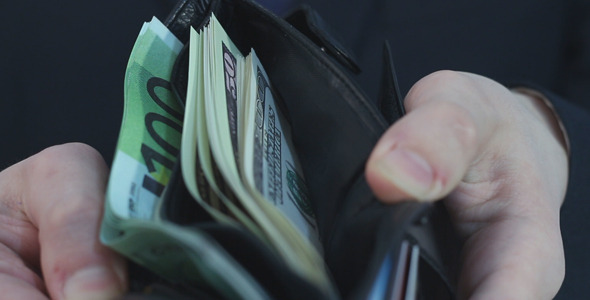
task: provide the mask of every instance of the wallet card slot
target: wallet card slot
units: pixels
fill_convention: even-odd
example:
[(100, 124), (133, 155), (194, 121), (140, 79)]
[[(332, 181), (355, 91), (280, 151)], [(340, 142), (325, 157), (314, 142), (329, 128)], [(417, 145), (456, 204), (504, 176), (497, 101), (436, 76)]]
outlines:
[(448, 213), (442, 202), (437, 202), (431, 210), (406, 230), (406, 235), (408, 239), (412, 240), (421, 247), (421, 259), (429, 265), (431, 270), (434, 275), (429, 276), (433, 278), (436, 277), (437, 281), (431, 280), (431, 285), (443, 285), (450, 295), (454, 296), (457, 282), (456, 274), (459, 274), (460, 261), (459, 257), (461, 242), (449, 219)]
[(325, 257), (334, 275), (335, 280), (345, 299), (363, 299), (369, 292), (387, 255), (396, 257), (403, 241), (407, 239), (406, 230), (411, 226), (431, 209), (431, 205), (422, 203), (410, 202), (404, 202), (394, 205), (386, 205), (376, 200), (363, 179), (363, 183), (358, 185), (347, 197), (336, 222), (329, 242), (325, 249)]

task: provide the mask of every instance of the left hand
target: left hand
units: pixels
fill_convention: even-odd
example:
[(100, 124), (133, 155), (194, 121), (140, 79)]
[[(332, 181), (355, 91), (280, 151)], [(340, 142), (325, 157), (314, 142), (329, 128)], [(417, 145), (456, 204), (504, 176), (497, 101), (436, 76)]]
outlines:
[(24, 299), (28, 300), (41, 299), (72, 300), (113, 299), (125, 290), (127, 280), (124, 260), (99, 242), (99, 227), (103, 209), (108, 168), (99, 153), (90, 147), (82, 144), (66, 144), (49, 148), (0, 172), (0, 299)]

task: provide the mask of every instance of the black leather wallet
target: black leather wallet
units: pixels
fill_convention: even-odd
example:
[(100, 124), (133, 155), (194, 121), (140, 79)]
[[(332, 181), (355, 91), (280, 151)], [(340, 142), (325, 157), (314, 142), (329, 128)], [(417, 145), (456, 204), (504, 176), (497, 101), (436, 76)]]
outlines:
[[(416, 299), (454, 299), (455, 281), (458, 265), (459, 244), (443, 205), (408, 202), (392, 205), (382, 204), (375, 198), (367, 184), (364, 175), (365, 163), (373, 147), (384, 131), (404, 113), (388, 46), (384, 47), (383, 73), (379, 99), (369, 99), (354, 80), (360, 70), (349, 52), (329, 33), (321, 19), (310, 7), (301, 7), (283, 20), (250, 0), (181, 0), (164, 23), (183, 43), (188, 44), (190, 27), (201, 28), (212, 12), (216, 15), (236, 45), (245, 53), (254, 48), (266, 70), (292, 129), (292, 137), (302, 165), (324, 250), (324, 257), (340, 298), (346, 299), (378, 299), (391, 297), (386, 292), (384, 297), (371, 298), (387, 257), (399, 258), (403, 242), (420, 247)], [(180, 225), (197, 227), (211, 236), (254, 277), (273, 299), (327, 299), (326, 295), (292, 272), (262, 243), (246, 231), (216, 223), (198, 207), (187, 193), (178, 167), (166, 192), (165, 210), (166, 218)], [(214, 290), (183, 286), (172, 289), (154, 288), (149, 299), (177, 299), (179, 291), (187, 298), (216, 299), (219, 295)], [(188, 51), (182, 51), (176, 63), (172, 84), (180, 102), (185, 98), (188, 63)], [(133, 286), (138, 287), (152, 279), (141, 279), (137, 276)], [(386, 285), (396, 281), (396, 273), (390, 270)], [(126, 299), (139, 299), (140, 295), (128, 295)]]

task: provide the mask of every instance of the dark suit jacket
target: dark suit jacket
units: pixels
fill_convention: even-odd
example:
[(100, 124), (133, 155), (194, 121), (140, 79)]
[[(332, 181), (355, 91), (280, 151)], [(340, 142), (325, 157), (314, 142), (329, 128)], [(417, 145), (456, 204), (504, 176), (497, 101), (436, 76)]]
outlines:
[[(360, 81), (370, 95), (376, 94), (380, 69), (381, 48), (385, 38), (391, 42), (401, 88), (405, 92), (420, 78), (436, 70), (449, 69), (478, 73), (504, 83), (527, 82), (536, 85), (550, 97), (566, 126), (571, 144), (571, 167), (568, 193), (562, 209), (562, 227), (566, 252), (566, 278), (558, 299), (573, 299), (590, 295), (590, 258), (587, 252), (590, 240), (586, 232), (590, 227), (590, 213), (588, 173), (590, 162), (585, 156), (590, 144), (590, 115), (583, 107), (590, 108), (590, 1), (548, 0), (446, 0), (395, 1), (375, 0), (309, 0), (357, 56), (363, 71)], [(128, 56), (142, 23), (155, 15), (163, 19), (175, 0), (75, 1), (53, 1), (21, 0), (0, 3), (0, 42), (0, 125), (2, 142), (0, 148), (0, 169), (54, 144), (72, 141), (85, 142), (97, 148), (110, 164), (114, 150), (122, 113), (123, 77)]]

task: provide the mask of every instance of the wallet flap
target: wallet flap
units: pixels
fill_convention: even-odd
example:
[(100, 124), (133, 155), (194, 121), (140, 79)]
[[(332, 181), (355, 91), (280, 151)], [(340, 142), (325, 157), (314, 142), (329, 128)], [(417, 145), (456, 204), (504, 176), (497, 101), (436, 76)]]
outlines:
[(381, 80), (381, 85), (379, 93), (378, 104), (385, 119), (391, 124), (392, 124), (404, 115), (405, 115), (405, 109), (399, 86), (391, 53), (391, 45), (386, 40), (383, 50), (383, 66)]

